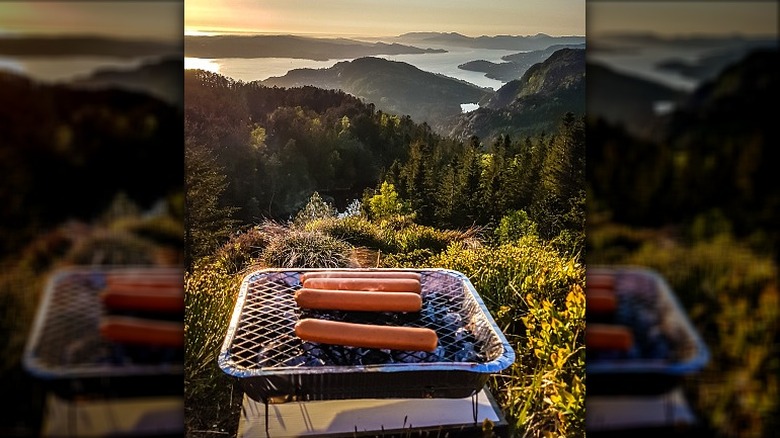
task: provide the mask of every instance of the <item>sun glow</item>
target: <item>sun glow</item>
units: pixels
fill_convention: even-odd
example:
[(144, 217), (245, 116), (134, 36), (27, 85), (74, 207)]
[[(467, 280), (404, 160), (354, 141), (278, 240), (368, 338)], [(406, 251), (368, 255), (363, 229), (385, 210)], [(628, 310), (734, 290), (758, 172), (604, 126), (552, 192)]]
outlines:
[(184, 69), (198, 69), (208, 71), (214, 73), (220, 73), (220, 65), (215, 60), (211, 59), (196, 58), (184, 57)]

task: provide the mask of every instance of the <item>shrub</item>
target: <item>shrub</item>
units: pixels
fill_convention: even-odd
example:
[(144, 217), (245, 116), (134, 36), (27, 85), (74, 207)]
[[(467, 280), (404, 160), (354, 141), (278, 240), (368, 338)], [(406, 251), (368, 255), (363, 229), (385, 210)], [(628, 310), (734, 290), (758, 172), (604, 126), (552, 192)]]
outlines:
[(515, 381), (514, 390), (520, 393), (506, 399), (506, 408), (528, 432), (525, 436), (585, 436), (585, 351), (584, 342), (585, 320), (585, 293), (579, 285), (573, 285), (564, 302), (557, 302), (546, 299), (539, 300), (532, 294), (525, 295), (529, 313), (522, 320), (526, 327), (526, 344), (518, 343), (518, 347), (534, 354), (523, 354), (523, 360), (515, 362), (509, 372)]
[(78, 265), (149, 265), (155, 263), (155, 254), (157, 247), (154, 243), (126, 231), (110, 231), (96, 232), (92, 235), (83, 239), (75, 244), (65, 257), (65, 262)]
[(273, 239), (263, 252), (261, 258), (264, 264), (270, 267), (287, 268), (339, 268), (350, 267), (354, 264), (351, 258), (352, 247), (345, 242), (322, 233), (291, 230), (290, 232)]
[(350, 216), (341, 219), (335, 218), (320, 219), (307, 223), (304, 228), (305, 231), (316, 232), (320, 232), (337, 239), (342, 240), (354, 246), (361, 246), (383, 250), (388, 250), (387, 242), (383, 238), (381, 231), (377, 226), (362, 216)]
[(523, 236), (530, 235), (538, 235), (537, 227), (536, 223), (532, 221), (524, 210), (516, 210), (502, 217), (498, 226), (494, 232), (499, 244), (511, 243), (519, 239)]
[(255, 226), (233, 237), (219, 248), (214, 254), (215, 262), (221, 264), (226, 271), (233, 274), (242, 272), (255, 263), (260, 259), (262, 252), (271, 240), (273, 231), (269, 232), (269, 226)]
[(431, 257), (428, 263), (433, 266), (459, 271), (468, 276), (496, 321), (515, 350), (517, 357), (514, 365), (491, 381), (491, 389), (515, 426), (526, 431), (526, 436), (564, 436), (583, 435), (584, 393), (584, 355), (581, 335), (584, 324), (584, 266), (573, 257), (563, 255), (551, 244), (531, 235), (526, 235), (513, 243), (490, 247), (465, 248), (460, 245), (451, 245), (442, 253)]
[(305, 207), (298, 212), (293, 221), (294, 225), (298, 226), (302, 226), (309, 222), (314, 220), (331, 218), (335, 217), (337, 213), (335, 208), (322, 199), (318, 192), (314, 192), (311, 196)]

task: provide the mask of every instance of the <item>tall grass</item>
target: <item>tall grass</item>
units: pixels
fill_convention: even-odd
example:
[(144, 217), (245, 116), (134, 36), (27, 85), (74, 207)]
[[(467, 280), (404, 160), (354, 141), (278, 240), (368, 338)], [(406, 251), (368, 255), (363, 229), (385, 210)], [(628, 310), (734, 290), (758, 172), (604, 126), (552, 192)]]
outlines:
[[(491, 245), (480, 240), (478, 230), (443, 230), (406, 222), (370, 221), (358, 215), (344, 218), (321, 217), (276, 228), (266, 235), (256, 230), (252, 238), (236, 236), (212, 257), (203, 258), (187, 276), (187, 406), (195, 406), (200, 403), (209, 406), (216, 400), (221, 401), (219, 415), (209, 409), (198, 409), (199, 419), (187, 426), (191, 430), (217, 424), (223, 429), (232, 427), (221, 417), (225, 406), (234, 406), (234, 417), (238, 416), (235, 399), (240, 392), (234, 380), (219, 376), (216, 358), (224, 337), (243, 273), (265, 267), (301, 268), (362, 266), (355, 253), (376, 253), (379, 257), (369, 260), (370, 266), (412, 268), (439, 267), (463, 272), (472, 282), (517, 353), (516, 363), (490, 381), (491, 388), (516, 431), (527, 436), (583, 436), (584, 378), (584, 351), (581, 347), (584, 318), (584, 270), (576, 255), (561, 252), (558, 247), (533, 235), (526, 235), (500, 245)], [(251, 257), (239, 257), (245, 241), (253, 242)], [(222, 393), (215, 394), (213, 387), (223, 385)], [(234, 393), (232, 402), (227, 395), (231, 389)]]
[[(606, 226), (598, 231), (599, 244), (605, 244), (616, 235), (633, 237), (631, 247), (608, 252), (607, 262), (645, 266), (656, 270), (665, 277), (687, 311), (711, 352), (711, 360), (702, 372), (687, 379), (686, 390), (695, 410), (717, 437), (757, 437), (770, 436), (777, 431), (780, 408), (779, 396), (780, 356), (780, 320), (778, 282), (778, 268), (769, 255), (764, 254), (726, 232), (686, 242), (677, 234), (640, 232), (623, 227)], [(588, 263), (605, 263), (604, 253), (592, 250)]]

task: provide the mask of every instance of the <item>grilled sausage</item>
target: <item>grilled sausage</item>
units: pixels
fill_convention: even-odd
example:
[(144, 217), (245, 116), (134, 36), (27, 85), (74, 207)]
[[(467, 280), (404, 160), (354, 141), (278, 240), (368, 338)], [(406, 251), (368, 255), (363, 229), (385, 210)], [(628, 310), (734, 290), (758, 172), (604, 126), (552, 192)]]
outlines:
[(178, 288), (183, 289), (184, 285), (184, 275), (175, 272), (169, 273), (157, 273), (141, 270), (123, 272), (114, 272), (105, 274), (105, 288), (122, 287), (166, 288)]
[(182, 348), (184, 344), (184, 327), (182, 323), (130, 317), (108, 316), (101, 320), (99, 330), (102, 337), (108, 341), (125, 344), (141, 345), (163, 347)]
[(183, 311), (185, 306), (184, 299), (184, 291), (182, 287), (155, 287), (137, 286), (120, 284), (112, 286), (103, 290), (99, 295), (102, 304), (108, 310), (136, 310), (141, 311), (174, 313)]
[(617, 297), (615, 293), (612, 289), (600, 288), (591, 288), (593, 287), (587, 289), (586, 296), (586, 309), (589, 314), (599, 315), (610, 314), (615, 312), (617, 308)]
[(634, 344), (634, 339), (633, 334), (629, 328), (621, 325), (601, 324), (588, 324), (585, 333), (586, 348), (596, 350), (613, 350), (625, 352), (631, 349)]
[(303, 288), (337, 290), (363, 291), (400, 292), (408, 292), (421, 293), (421, 285), (419, 280), (411, 279), (387, 278), (389, 279), (379, 278), (312, 278), (304, 281)]
[(300, 308), (326, 310), (359, 311), (390, 312), (417, 312), (421, 311), (422, 300), (420, 294), (408, 292), (371, 292), (303, 288), (296, 291), (294, 298)]
[(420, 280), (422, 274), (415, 272), (391, 271), (345, 271), (329, 270), (327, 271), (318, 271), (306, 272), (301, 275), (301, 281), (302, 283), (311, 278), (362, 278), (385, 279), (407, 279)]
[(432, 352), (437, 348), (438, 338), (433, 330), (425, 328), (400, 327), (359, 324), (313, 319), (303, 319), (296, 323), (295, 332), (298, 337), (306, 341), (337, 345), (357, 347)]
[(610, 289), (614, 289), (615, 285), (615, 275), (607, 273), (602, 273), (596, 274), (592, 273), (590, 274), (586, 274), (586, 288), (595, 288)]

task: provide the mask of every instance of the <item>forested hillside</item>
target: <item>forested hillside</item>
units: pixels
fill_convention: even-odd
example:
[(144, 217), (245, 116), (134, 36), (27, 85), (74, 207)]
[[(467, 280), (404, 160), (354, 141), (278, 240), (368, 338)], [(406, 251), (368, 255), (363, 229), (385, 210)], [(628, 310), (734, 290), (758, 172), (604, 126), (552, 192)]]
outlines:
[(508, 134), (514, 137), (520, 136), (535, 135), (545, 132), (549, 133), (555, 130), (557, 122), (565, 114), (569, 112), (579, 115), (585, 114), (585, 49), (560, 49), (543, 62), (530, 67), (520, 79), (509, 82), (496, 91), (484, 107), (460, 116), (449, 132), (452, 137), (463, 139), (476, 135), (482, 138), (494, 138), (501, 134)]
[[(505, 135), (488, 144), (474, 136), (464, 143), (435, 134), (427, 124), (417, 124), (410, 117), (390, 115), (345, 93), (309, 87), (284, 89), (234, 81), (216, 74), (199, 71), (187, 71), (185, 80), (186, 104), (186, 139), (188, 175), (194, 185), (204, 181), (197, 174), (219, 173), (221, 178), (204, 185), (219, 188), (210, 203), (229, 210), (231, 219), (246, 224), (265, 219), (286, 220), (304, 206), (312, 192), (317, 192), (337, 208), (342, 209), (385, 181), (394, 185), (420, 223), (448, 227), (494, 224), (509, 210), (525, 209), (549, 229), (545, 234), (553, 235), (564, 229), (580, 230), (582, 225), (584, 153), (583, 122), (570, 114), (554, 123), (556, 128), (546, 135), (512, 138)], [(196, 203), (190, 203), (190, 215), (206, 214)], [(215, 225), (204, 217), (203, 223)]]
[(3, 207), (0, 217), (0, 231), (6, 239), (3, 255), (11, 253), (41, 230), (58, 224), (68, 219), (88, 220), (106, 209), (117, 194), (122, 193), (145, 210), (166, 196), (181, 192), (183, 178), (181, 110), (163, 101), (140, 93), (111, 89), (95, 90), (77, 90), (64, 85), (42, 85), (21, 76), (0, 72), (0, 100), (7, 103), (0, 108), (0, 132), (4, 133), (0, 147), (0, 171), (5, 183), (0, 186), (0, 203)]
[(634, 225), (651, 225), (692, 220), (695, 214), (716, 209), (731, 222), (735, 231), (744, 236), (763, 229), (776, 235), (777, 213), (780, 209), (780, 192), (775, 181), (775, 163), (779, 162), (777, 132), (773, 112), (765, 110), (776, 105), (778, 60), (776, 49), (756, 52), (725, 70), (714, 80), (704, 85), (683, 102), (662, 126), (658, 141), (644, 141), (603, 120), (592, 120), (588, 138), (600, 147), (588, 148), (589, 175), (587, 179), (591, 189), (589, 198), (611, 211), (615, 220)]
[(268, 86), (297, 87), (308, 85), (326, 89), (340, 89), (366, 101), (374, 103), (380, 110), (398, 115), (409, 115), (418, 123), (426, 122), (434, 128), (444, 124), (461, 113), (461, 104), (478, 102), (492, 95), (492, 90), (482, 89), (472, 84), (424, 71), (406, 63), (376, 58), (360, 58), (353, 61), (340, 62), (327, 69), (295, 69), (280, 77), (267, 79), (261, 83)]

